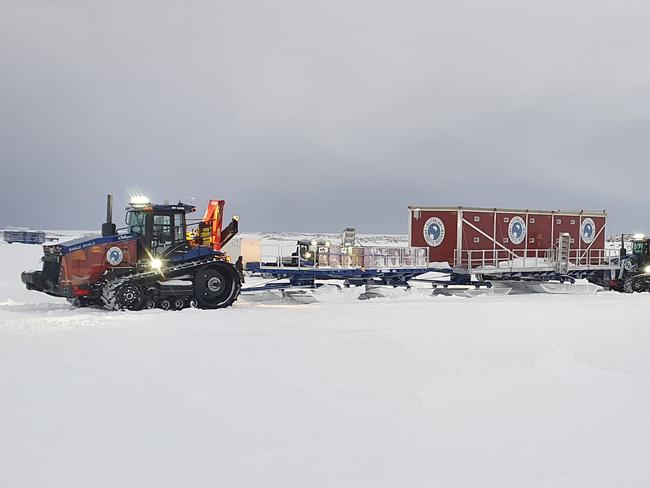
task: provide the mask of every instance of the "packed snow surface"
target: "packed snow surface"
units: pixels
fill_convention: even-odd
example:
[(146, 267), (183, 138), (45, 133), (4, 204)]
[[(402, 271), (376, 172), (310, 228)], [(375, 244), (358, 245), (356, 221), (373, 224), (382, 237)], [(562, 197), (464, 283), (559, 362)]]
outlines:
[(18, 276), (21, 270), (39, 268), (40, 246), (0, 244), (0, 487), (206, 487), (648, 487), (647, 457), (650, 450), (650, 294), (624, 295), (606, 291), (593, 296), (540, 295), (468, 298), (431, 296), (429, 290), (393, 291), (387, 298), (357, 301), (358, 289), (319, 291), (319, 303), (296, 306), (276, 295), (242, 297), (231, 309), (219, 310), (116, 312), (71, 308), (65, 301), (24, 289)]

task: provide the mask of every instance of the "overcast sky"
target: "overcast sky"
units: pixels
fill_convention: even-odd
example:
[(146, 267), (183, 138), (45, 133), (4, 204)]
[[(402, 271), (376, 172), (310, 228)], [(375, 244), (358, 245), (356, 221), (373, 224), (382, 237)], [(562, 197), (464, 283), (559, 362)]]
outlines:
[(144, 193), (156, 201), (190, 200), (202, 208), (209, 198), (226, 198), (228, 214), (241, 215), (241, 230), (337, 231), (354, 225), (362, 232), (406, 233), (407, 204), (608, 210), (610, 232), (650, 230), (650, 1), (553, 0), (355, 1), (159, 1), (143, 2), (0, 0), (0, 224), (43, 228), (98, 228), (104, 218), (105, 193), (115, 193), (118, 221), (130, 193)]

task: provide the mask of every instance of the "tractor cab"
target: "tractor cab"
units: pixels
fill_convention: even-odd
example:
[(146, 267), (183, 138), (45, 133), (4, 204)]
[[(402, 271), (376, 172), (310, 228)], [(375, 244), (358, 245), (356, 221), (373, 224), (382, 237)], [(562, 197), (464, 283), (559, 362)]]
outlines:
[(634, 257), (636, 257), (638, 265), (642, 269), (646, 266), (650, 265), (650, 238), (643, 235), (634, 235), (632, 242), (632, 253)]
[(132, 235), (137, 236), (142, 247), (150, 252), (152, 256), (165, 256), (176, 250), (181, 250), (188, 247), (188, 242), (186, 238), (187, 230), (186, 214), (196, 211), (194, 206), (179, 203), (174, 205), (164, 204), (153, 204), (145, 202), (132, 201), (126, 209), (126, 216), (127, 232)]
[(170, 262), (181, 262), (191, 259), (196, 259), (215, 254), (223, 255), (221, 248), (238, 233), (238, 217), (234, 217), (226, 227), (222, 228), (225, 200), (210, 200), (203, 219), (188, 219), (187, 214), (195, 212), (197, 207), (179, 202), (175, 204), (152, 204), (145, 197), (132, 199), (126, 210), (126, 231), (128, 235), (137, 237), (139, 261)]

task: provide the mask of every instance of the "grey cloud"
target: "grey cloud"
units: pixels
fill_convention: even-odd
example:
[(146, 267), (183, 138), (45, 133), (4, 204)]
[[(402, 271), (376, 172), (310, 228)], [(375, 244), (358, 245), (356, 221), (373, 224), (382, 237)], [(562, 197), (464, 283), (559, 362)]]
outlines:
[(611, 232), (650, 230), (644, 210), (650, 121), (649, 4), (638, 1), (577, 1), (523, 2), (514, 0), (441, 2), (417, 1), (130, 2), (123, 4), (87, 1), (5, 1), (0, 26), (0, 163), (3, 169), (0, 225), (64, 228), (97, 228), (103, 216), (103, 193), (115, 192), (117, 202), (127, 202), (129, 191), (141, 191), (158, 200), (195, 198), (197, 206), (212, 197), (227, 198), (229, 212), (241, 215), (243, 229), (333, 231), (351, 224), (366, 232), (406, 232), (406, 205), (413, 203), (548, 208), (609, 209)]

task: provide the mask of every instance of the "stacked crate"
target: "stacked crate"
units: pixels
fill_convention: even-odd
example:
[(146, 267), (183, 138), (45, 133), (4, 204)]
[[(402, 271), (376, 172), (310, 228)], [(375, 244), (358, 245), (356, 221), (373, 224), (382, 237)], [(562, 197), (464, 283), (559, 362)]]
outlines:
[(346, 248), (342, 248), (341, 257), (341, 266), (348, 268), (360, 268), (364, 267), (364, 253), (365, 249), (362, 247), (350, 247)]
[(319, 249), (318, 258), (318, 267), (345, 268), (364, 268), (368, 269), (379, 268), (422, 267), (428, 266), (427, 248), (422, 248), (373, 246), (365, 247), (350, 247), (332, 246), (328, 248)]

